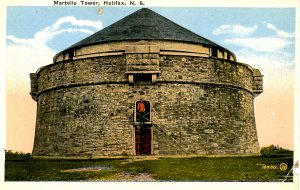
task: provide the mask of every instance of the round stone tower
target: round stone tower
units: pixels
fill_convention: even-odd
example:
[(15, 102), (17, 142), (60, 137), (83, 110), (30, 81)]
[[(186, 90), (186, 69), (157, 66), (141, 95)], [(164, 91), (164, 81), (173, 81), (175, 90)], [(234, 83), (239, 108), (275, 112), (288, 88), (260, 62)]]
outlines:
[(262, 92), (262, 76), (259, 71), (246, 64), (237, 62), (234, 53), (180, 26), (160, 15), (148, 9), (143, 8), (73, 45), (55, 56), (52, 64), (42, 67), (35, 73), (30, 73), (32, 98), (37, 102), (37, 115), (33, 155), (62, 156), (94, 156), (139, 155), (149, 154), (156, 155), (225, 155), (229, 154), (240, 155), (251, 155), (259, 153), (259, 148), (255, 123), (254, 110), (254, 98)]

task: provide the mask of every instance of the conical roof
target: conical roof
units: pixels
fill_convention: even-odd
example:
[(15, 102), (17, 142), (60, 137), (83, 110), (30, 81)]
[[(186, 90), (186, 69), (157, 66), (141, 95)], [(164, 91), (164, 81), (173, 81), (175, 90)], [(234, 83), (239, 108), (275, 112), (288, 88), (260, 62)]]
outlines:
[(60, 53), (59, 54), (68, 50), (73, 49), (84, 46), (106, 42), (116, 41), (133, 40), (165, 40), (180, 41), (189, 42), (208, 45), (211, 46), (216, 46), (222, 49), (226, 49), (217, 44), (205, 38), (200, 36), (168, 19), (153, 11), (147, 8), (143, 8), (129, 15), (109, 26), (80, 41), (74, 44)]

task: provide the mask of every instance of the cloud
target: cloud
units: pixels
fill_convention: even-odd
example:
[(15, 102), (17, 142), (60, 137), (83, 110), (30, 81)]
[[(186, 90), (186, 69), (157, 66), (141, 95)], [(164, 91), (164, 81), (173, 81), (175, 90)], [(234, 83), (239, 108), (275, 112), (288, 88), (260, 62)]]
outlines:
[[(225, 43), (231, 45), (236, 46), (243, 49), (251, 50), (255, 52), (266, 53), (284, 53), (287, 47), (294, 43), (293, 40), (294, 34), (290, 33), (280, 30), (274, 25), (270, 23), (264, 22), (262, 27), (258, 28), (258, 25), (254, 25), (251, 27), (247, 27), (240, 25), (222, 25), (214, 30), (213, 32), (215, 35), (222, 34), (229, 34), (232, 36), (222, 41)], [(275, 32), (275, 35), (271, 35), (261, 36), (263, 30), (270, 30)], [(258, 35), (254, 35), (254, 31), (256, 34)]]
[(238, 61), (243, 62), (249, 64), (255, 68), (262, 69), (261, 71), (264, 72), (271, 72), (270, 74), (275, 71), (282, 71), (282, 72), (286, 70), (294, 70), (295, 60), (295, 59), (292, 53), (284, 53), (279, 55), (278, 53), (262, 53), (262, 54), (246, 49), (242, 49), (236, 52), (235, 51)]
[(11, 35), (6, 36), (6, 38), (9, 42), (6, 49), (7, 69), (6, 67), (7, 72), (8, 88), (15, 88), (15, 86), (20, 85), (28, 87), (29, 84), (28, 79), (30, 72), (36, 72), (37, 68), (51, 63), (53, 56), (57, 53), (46, 44), (57, 36), (64, 33), (71, 33), (78, 32), (88, 34), (93, 34), (95, 29), (98, 30), (102, 28), (102, 23), (99, 21), (82, 20), (78, 20), (74, 17), (70, 16), (65, 17), (59, 18), (56, 22), (51, 25), (46, 27), (41, 30), (36, 32), (32, 38), (19, 38), (15, 36)]
[[(253, 51), (244, 49), (235, 53), (239, 61), (249, 64), (254, 68), (256, 68), (260, 70), (263, 76), (263, 93), (255, 98), (255, 117), (260, 145), (264, 146), (269, 144), (276, 143), (291, 148), (293, 144), (293, 122), (293, 114), (294, 104), (293, 100), (294, 96), (294, 83), (295, 73), (294, 69), (289, 69), (295, 62), (293, 57), (289, 55), (282, 55), (278, 53), (275, 54), (271, 53), (265, 53), (261, 54)], [(284, 133), (286, 138), (282, 138), (282, 127), (284, 127)], [(267, 132), (268, 136), (265, 135)]]
[(278, 29), (275, 25), (268, 23), (265, 22), (263, 23), (265, 27), (276, 32), (277, 36), (281, 38), (293, 38), (295, 36), (294, 33), (289, 33)]
[(10, 92), (10, 90), (21, 92), (28, 91), (30, 84), (29, 77), (29, 73), (35, 72), (40, 67), (51, 63), (53, 57), (56, 53), (55, 51), (44, 45), (37, 46), (15, 45), (16, 44), (7, 46), (6, 51), (6, 59), (7, 63), (6, 66), (7, 88)]
[[(32, 100), (29, 94), (30, 90), (30, 82), (29, 73), (36, 72), (36, 70), (42, 66), (52, 63), (52, 59), (56, 52), (55, 50), (49, 47), (48, 43), (59, 35), (66, 33), (76, 33), (92, 34), (94, 31), (102, 28), (102, 24), (100, 21), (78, 20), (74, 17), (62, 17), (52, 24), (38, 31), (30, 38), (22, 38), (12, 35), (6, 35), (7, 42), (6, 51), (6, 92), (7, 96), (6, 100), (7, 108), (6, 106), (7, 120), (7, 143), (6, 148), (16, 150), (26, 150), (26, 152), (31, 152), (34, 135), (35, 117), (36, 102)], [(21, 145), (15, 143), (17, 142), (24, 143)]]
[(65, 26), (63, 25), (70, 24), (76, 27), (90, 27), (94, 29), (99, 30), (103, 27), (101, 21), (79, 20), (78, 20), (74, 17), (70, 16), (66, 16), (66, 17), (59, 18), (55, 23), (50, 26), (48, 26), (43, 29), (35, 34), (33, 38), (26, 39), (22, 38), (18, 38), (12, 35), (8, 35), (6, 38), (12, 42), (18, 44), (33, 46), (45, 45), (56, 36), (63, 33), (72, 33), (77, 32), (89, 34), (95, 33), (91, 30), (86, 28), (61, 28)]
[(57, 30), (59, 28), (64, 24), (66, 24), (68, 23), (74, 26), (81, 26), (92, 27), (98, 30), (100, 30), (102, 28), (102, 24), (101, 21), (97, 21), (83, 20), (77, 20), (75, 17), (71, 16), (67, 16), (59, 19), (50, 27), (45, 28), (44, 30), (49, 31), (53, 30)]
[(6, 53), (7, 69), (6, 67), (7, 74), (8, 88), (14, 88), (18, 85), (25, 86), (27, 89), (29, 85), (28, 79), (30, 72), (34, 72), (40, 67), (44, 65), (50, 64), (54, 55), (56, 54), (55, 50), (51, 49), (47, 44), (57, 36), (64, 33), (73, 33), (77, 32), (81, 33), (90, 34), (94, 33), (94, 31), (102, 28), (102, 24), (101, 21), (79, 20), (74, 17), (70, 16), (60, 18), (52, 24), (36, 32), (32, 38), (19, 38), (13, 35), (6, 36), (7, 42)]
[[(45, 64), (51, 63), (52, 57), (57, 53), (46, 44), (57, 36), (64, 33), (73, 33), (78, 32), (88, 34), (93, 34), (95, 29), (98, 30), (102, 28), (102, 24), (101, 21), (81, 20), (77, 20), (75, 17), (69, 16), (59, 18), (56, 22), (51, 25), (46, 27), (41, 30), (36, 32), (32, 38), (19, 38), (15, 36), (11, 35), (5, 36), (8, 41), (7, 50), (8, 72), (15, 72), (19, 68), (23, 68), (23, 73), (34, 72), (39, 67)], [(22, 75), (17, 75), (21, 78)], [(74, 26), (70, 27), (69, 25)], [(66, 29), (67, 23), (68, 25)]]
[(7, 65), (6, 69), (7, 73), (7, 88), (12, 90), (17, 89), (21, 86), (28, 91), (29, 87), (29, 72), (35, 72), (40, 67), (51, 63), (53, 57), (56, 53), (56, 51), (50, 48), (47, 44), (57, 36), (64, 33), (73, 33), (78, 32), (88, 34), (94, 33), (93, 29), (94, 30), (98, 30), (102, 28), (102, 24), (101, 21), (79, 20), (74, 17), (70, 16), (60, 18), (51, 25), (44, 28), (36, 32), (32, 38), (19, 38), (13, 35), (6, 36), (8, 43), (6, 50), (6, 57)]
[(224, 40), (224, 42), (232, 45), (241, 46), (239, 47), (250, 49), (257, 52), (267, 52), (274, 53), (279, 52), (291, 44), (293, 43), (289, 41), (284, 39), (273, 37), (260, 37), (258, 38), (233, 38)]
[(257, 29), (258, 28), (257, 25), (255, 25), (251, 27), (247, 27), (240, 25), (221, 25), (221, 26), (215, 29), (214, 28), (213, 34), (215, 35), (228, 34), (234, 36), (239, 36), (243, 37), (244, 36), (248, 36), (254, 33)]

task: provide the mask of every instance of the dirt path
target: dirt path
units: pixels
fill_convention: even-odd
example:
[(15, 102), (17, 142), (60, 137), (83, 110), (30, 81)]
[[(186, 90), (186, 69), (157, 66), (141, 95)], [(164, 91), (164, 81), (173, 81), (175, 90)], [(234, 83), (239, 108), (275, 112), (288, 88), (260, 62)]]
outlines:
[[(143, 182), (156, 181), (154, 180), (151, 174), (143, 173), (133, 174), (129, 172), (122, 172), (107, 176), (103, 179), (97, 179), (83, 180), (86, 181), (136, 181)], [(87, 167), (77, 168), (64, 170), (60, 171), (66, 173), (83, 172), (94, 172), (106, 170), (108, 170), (109, 171), (113, 169), (109, 167), (102, 167), (96, 166), (98, 167)]]
[(110, 177), (113, 177), (108, 181), (132, 181), (147, 182), (156, 181), (150, 174), (144, 173), (133, 174), (125, 172), (121, 172), (123, 173), (118, 173)]

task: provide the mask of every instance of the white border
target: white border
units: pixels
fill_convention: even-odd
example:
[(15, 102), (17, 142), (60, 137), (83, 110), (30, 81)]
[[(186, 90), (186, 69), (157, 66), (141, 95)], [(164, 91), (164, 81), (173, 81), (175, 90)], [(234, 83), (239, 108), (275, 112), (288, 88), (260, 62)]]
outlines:
[[(215, 189), (232, 190), (239, 189), (248, 190), (258, 189), (287, 190), (298, 189), (299, 175), (295, 175), (294, 183), (259, 183), (253, 182), (239, 183), (217, 182), (207, 182), (203, 183), (199, 182), (186, 182), (182, 183), (178, 182), (151, 182), (147, 183), (137, 182), (133, 183), (125, 182), (107, 182), (103, 183), (99, 182), (16, 182), (3, 182), (4, 178), (4, 158), (5, 136), (6, 117), (5, 112), (6, 107), (5, 102), (6, 95), (5, 90), (5, 67), (4, 63), (5, 49), (5, 36), (6, 10), (6, 6), (53, 6), (53, 0), (5, 0), (0, 2), (0, 21), (1, 27), (0, 33), (1, 39), (0, 52), (0, 118), (1, 132), (0, 145), (1, 151), (0, 155), (1, 160), (0, 169), (0, 189), (29, 189), (33, 190), (42, 188), (46, 190), (51, 189), (94, 189), (98, 188), (105, 189), (122, 189), (139, 190), (154, 189), (197, 189), (201, 188), (210, 189)], [(153, 6), (166, 7), (172, 6), (173, 7), (254, 7), (252, 8), (267, 7), (272, 8), (297, 7), (296, 30), (296, 52), (295, 103), (294, 101), (295, 109), (295, 126), (299, 125), (298, 119), (300, 115), (299, 108), (299, 74), (299, 41), (299, 25), (300, 21), (299, 16), (299, 1), (295, 0), (213, 0), (183, 0), (179, 1), (171, 0), (141, 0), (149, 7)], [(300, 136), (298, 127), (294, 127), (294, 148), (295, 154), (294, 163), (299, 159), (299, 140)], [(72, 0), (77, 2), (80, 0)], [(130, 0), (122, 0), (128, 2)]]
[[(155, 7), (153, 6), (166, 7), (259, 7), (269, 7), (273, 8), (278, 7), (278, 8), (289, 7), (296, 7), (297, 3), (297, 0), (212, 0), (157, 0), (133, 0), (136, 2), (143, 1), (146, 6), (150, 6)], [(4, 1), (6, 5), (11, 6), (20, 6), (18, 5), (27, 6), (52, 6), (54, 0), (1, 0)], [(104, 1), (117, 1), (115, 0), (85, 0), (87, 1), (100, 2), (102, 6)], [(79, 2), (82, 0), (59, 0), (62, 1), (70, 1), (77, 2), (77, 6), (81, 6)], [(126, 2), (128, 6), (130, 0), (116, 0), (122, 2), (120, 1)]]
[[(5, 62), (6, 46), (6, 37), (5, 39), (6, 33), (6, 9), (2, 3), (1, 1), (0, 4), (0, 41), (3, 43), (0, 43), (0, 127), (0, 151), (0, 182), (4, 181), (4, 160), (5, 156), (4, 149), (6, 141), (6, 85), (5, 66), (6, 60)], [(3, 184), (0, 184), (0, 188), (1, 186)]]
[(299, 50), (300, 51), (299, 45), (300, 43), (300, 36), (299, 38), (300, 32), (300, 25), (299, 27), (300, 21), (300, 12), (299, 8), (300, 4), (298, 0), (298, 2), (296, 12), (296, 17), (295, 22), (296, 28), (295, 35), (296, 33), (295, 40), (295, 67), (294, 96), (294, 147), (294, 163), (297, 168), (294, 171), (294, 183), (297, 184), (298, 190), (299, 188), (299, 182), (300, 178), (299, 171), (299, 160), (300, 156), (299, 145), (300, 133), (299, 128), (300, 104), (299, 99), (300, 89), (299, 85), (300, 85), (299, 79), (300, 81), (300, 66), (299, 68), (300, 60)]

